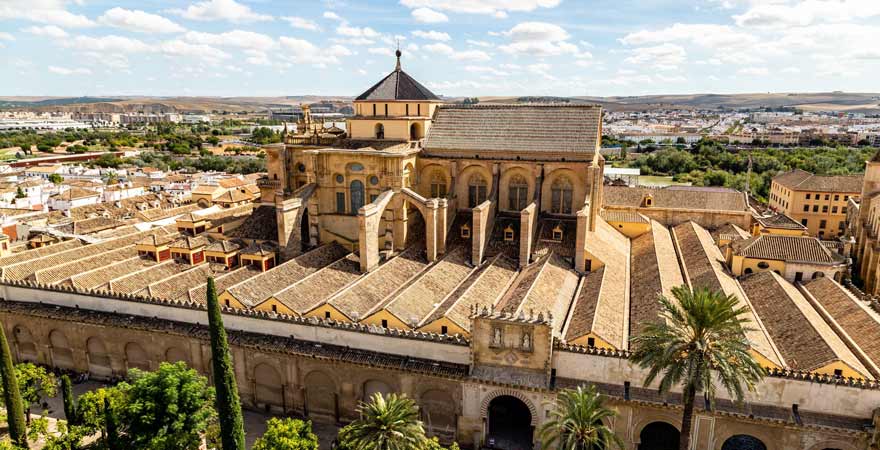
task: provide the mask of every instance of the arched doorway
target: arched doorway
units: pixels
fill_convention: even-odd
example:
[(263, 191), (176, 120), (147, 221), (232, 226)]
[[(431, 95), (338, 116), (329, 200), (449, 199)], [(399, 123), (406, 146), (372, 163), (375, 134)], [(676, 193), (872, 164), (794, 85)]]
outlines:
[(502, 395), (495, 398), (490, 402), (488, 410), (488, 431), (487, 444), (491, 447), (506, 450), (527, 450), (532, 448), (533, 434), (531, 413), (527, 405), (521, 400), (513, 396)]
[(169, 347), (165, 353), (165, 361), (172, 363), (181, 361), (189, 364), (189, 359), (186, 352), (182, 349), (177, 347)]
[(369, 402), (375, 393), (379, 393), (385, 396), (393, 392), (392, 388), (388, 384), (383, 381), (377, 380), (369, 380), (363, 384), (363, 393), (362, 400), (365, 402)]
[(99, 378), (109, 378), (112, 374), (112, 369), (110, 356), (103, 341), (97, 337), (90, 337), (87, 342), (87, 351), (89, 366), (89, 373), (93, 376)]
[(16, 326), (13, 331), (13, 338), (18, 354), (19, 361), (26, 362), (37, 362), (38, 357), (36, 344), (30, 332), (27, 328), (20, 326)]
[(301, 251), (306, 252), (310, 247), (309, 217), (308, 209), (307, 208), (303, 210), (302, 216), (300, 220), (300, 235)]
[(304, 383), (306, 402), (306, 416), (311, 417), (316, 416), (338, 420), (338, 406), (336, 389), (336, 385), (332, 378), (321, 372), (316, 371), (308, 374), (304, 379)]
[(643, 428), (640, 435), (638, 450), (678, 450), (679, 446), (680, 432), (673, 426), (665, 422), (652, 422)]
[(283, 386), (281, 376), (275, 368), (265, 363), (261, 363), (254, 368), (255, 401), (258, 407), (263, 407), (268, 412), (271, 406), (275, 405), (285, 407)]
[(422, 394), (419, 402), (420, 406), (421, 419), (426, 424), (426, 430), (429, 435), (440, 435), (454, 440), (457, 420), (456, 407), (456, 403), (453, 398), (447, 391), (438, 389), (431, 389)]
[(385, 138), (384, 137), (384, 125), (378, 122), (375, 126), (375, 138), (380, 140)]
[(65, 334), (61, 331), (57, 330), (52, 330), (49, 335), (52, 363), (56, 368), (63, 369), (73, 369), (74, 365), (73, 354), (68, 340)]
[(150, 371), (150, 359), (146, 352), (141, 345), (133, 342), (127, 344), (125, 348), (125, 352), (128, 370), (135, 368), (146, 371)]
[(752, 436), (739, 434), (732, 436), (723, 442), (722, 450), (767, 450), (766, 445), (760, 440)]

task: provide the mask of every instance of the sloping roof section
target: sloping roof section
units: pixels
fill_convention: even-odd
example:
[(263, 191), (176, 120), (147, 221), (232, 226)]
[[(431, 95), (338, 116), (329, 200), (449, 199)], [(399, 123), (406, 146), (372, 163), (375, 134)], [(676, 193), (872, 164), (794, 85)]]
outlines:
[(760, 235), (744, 241), (738, 241), (732, 244), (736, 255), (752, 258), (792, 261), (799, 261), (830, 264), (842, 261), (842, 257), (833, 253), (823, 245), (817, 238), (804, 236), (770, 235)]
[(602, 108), (596, 105), (546, 104), (520, 104), (516, 105), (471, 105), (441, 106), (436, 112), (425, 142), (425, 150), (427, 154), (440, 150), (452, 150), (502, 152), (512, 151), (592, 154), (597, 151), (600, 138), (600, 125), (602, 118)]
[(863, 181), (863, 175), (843, 175), (825, 176), (817, 175), (798, 169), (780, 174), (773, 178), (774, 181), (791, 190), (804, 191), (838, 192), (847, 193), (857, 193), (861, 192)]
[(698, 210), (714, 210), (743, 212), (748, 210), (744, 194), (731, 189), (717, 189), (711, 190), (698, 187), (669, 187), (663, 188), (633, 187), (606, 185), (603, 191), (603, 206), (613, 208), (639, 208), (644, 206), (644, 200), (649, 194), (653, 201), (653, 208), (689, 209)]
[(400, 68), (399, 59), (400, 55), (398, 51), (398, 64), (395, 70), (356, 98), (355, 101), (409, 100), (436, 101), (440, 99), (427, 88), (414, 79)]

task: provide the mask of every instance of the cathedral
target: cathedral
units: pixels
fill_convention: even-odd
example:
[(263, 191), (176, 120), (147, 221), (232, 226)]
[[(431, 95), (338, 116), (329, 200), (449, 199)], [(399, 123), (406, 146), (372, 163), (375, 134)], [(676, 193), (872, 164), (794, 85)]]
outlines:
[[(813, 238), (773, 235), (769, 219), (756, 222), (747, 197), (739, 191), (695, 188), (634, 188), (606, 183), (601, 151), (603, 108), (586, 104), (454, 104), (445, 102), (403, 70), (399, 50), (394, 70), (354, 100), (354, 113), (343, 130), (316, 122), (308, 111), (283, 143), (266, 147), (268, 168), (257, 201), (221, 208), (177, 210), (168, 221), (101, 232), (87, 242), (73, 240), (0, 257), (0, 314), (17, 359), (90, 374), (97, 379), (124, 375), (129, 368), (156, 368), (161, 361), (183, 361), (210, 376), (210, 353), (205, 314), (205, 278), (214, 276), (223, 306), (242, 402), (251, 409), (343, 425), (357, 417), (356, 405), (376, 392), (401, 392), (417, 401), (428, 435), (469, 448), (538, 449), (537, 429), (549, 418), (558, 390), (595, 384), (618, 414), (609, 423), (630, 450), (666, 450), (678, 447), (682, 408), (680, 390), (660, 395), (656, 385), (644, 386), (646, 371), (629, 361), (630, 339), (647, 323), (659, 319), (658, 295), (670, 296), (675, 286), (707, 287), (735, 297), (747, 313), (750, 351), (769, 375), (739, 403), (719, 388), (716, 403), (696, 407), (692, 440), (695, 450), (864, 450), (880, 448), (877, 426), (880, 421), (880, 317), (857, 290), (842, 284), (836, 271), (842, 259)], [(784, 265), (795, 265), (803, 277), (789, 277)]]

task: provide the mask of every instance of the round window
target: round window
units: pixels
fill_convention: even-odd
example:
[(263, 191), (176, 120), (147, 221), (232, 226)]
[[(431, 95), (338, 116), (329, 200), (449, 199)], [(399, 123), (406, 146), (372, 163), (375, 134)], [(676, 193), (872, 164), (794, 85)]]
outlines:
[(758, 268), (765, 269), (769, 268), (769, 264), (767, 262), (763, 261), (762, 261), (757, 264), (757, 266)]
[(339, 174), (337, 174), (335, 178), (336, 182), (338, 183), (342, 183), (344, 182), (344, 178), (343, 175)]
[(297, 170), (300, 172), (305, 172), (306, 168), (304, 164), (300, 163), (297, 166)]
[(379, 180), (377, 176), (372, 176), (369, 181), (370, 181), (370, 184), (375, 186), (376, 185), (379, 183)]

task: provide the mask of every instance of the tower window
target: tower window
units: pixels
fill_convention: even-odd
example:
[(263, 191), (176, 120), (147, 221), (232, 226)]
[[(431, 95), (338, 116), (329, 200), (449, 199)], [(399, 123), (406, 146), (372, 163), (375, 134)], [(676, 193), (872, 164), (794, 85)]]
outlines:
[(372, 106), (372, 115), (375, 116), (377, 115), (377, 106), (378, 105), (374, 104)]
[(388, 114), (389, 116), (388, 111), (388, 104), (385, 104), (384, 107), (384, 114), (387, 118)]
[(420, 116), (421, 116), (421, 110), (420, 106), (422, 105), (418, 104), (417, 105), (417, 115)]
[(375, 138), (378, 139), (384, 139), (384, 128), (383, 124), (379, 123), (375, 125)]
[(409, 104), (406, 104), (405, 107), (405, 115), (408, 116), (409, 116)]

